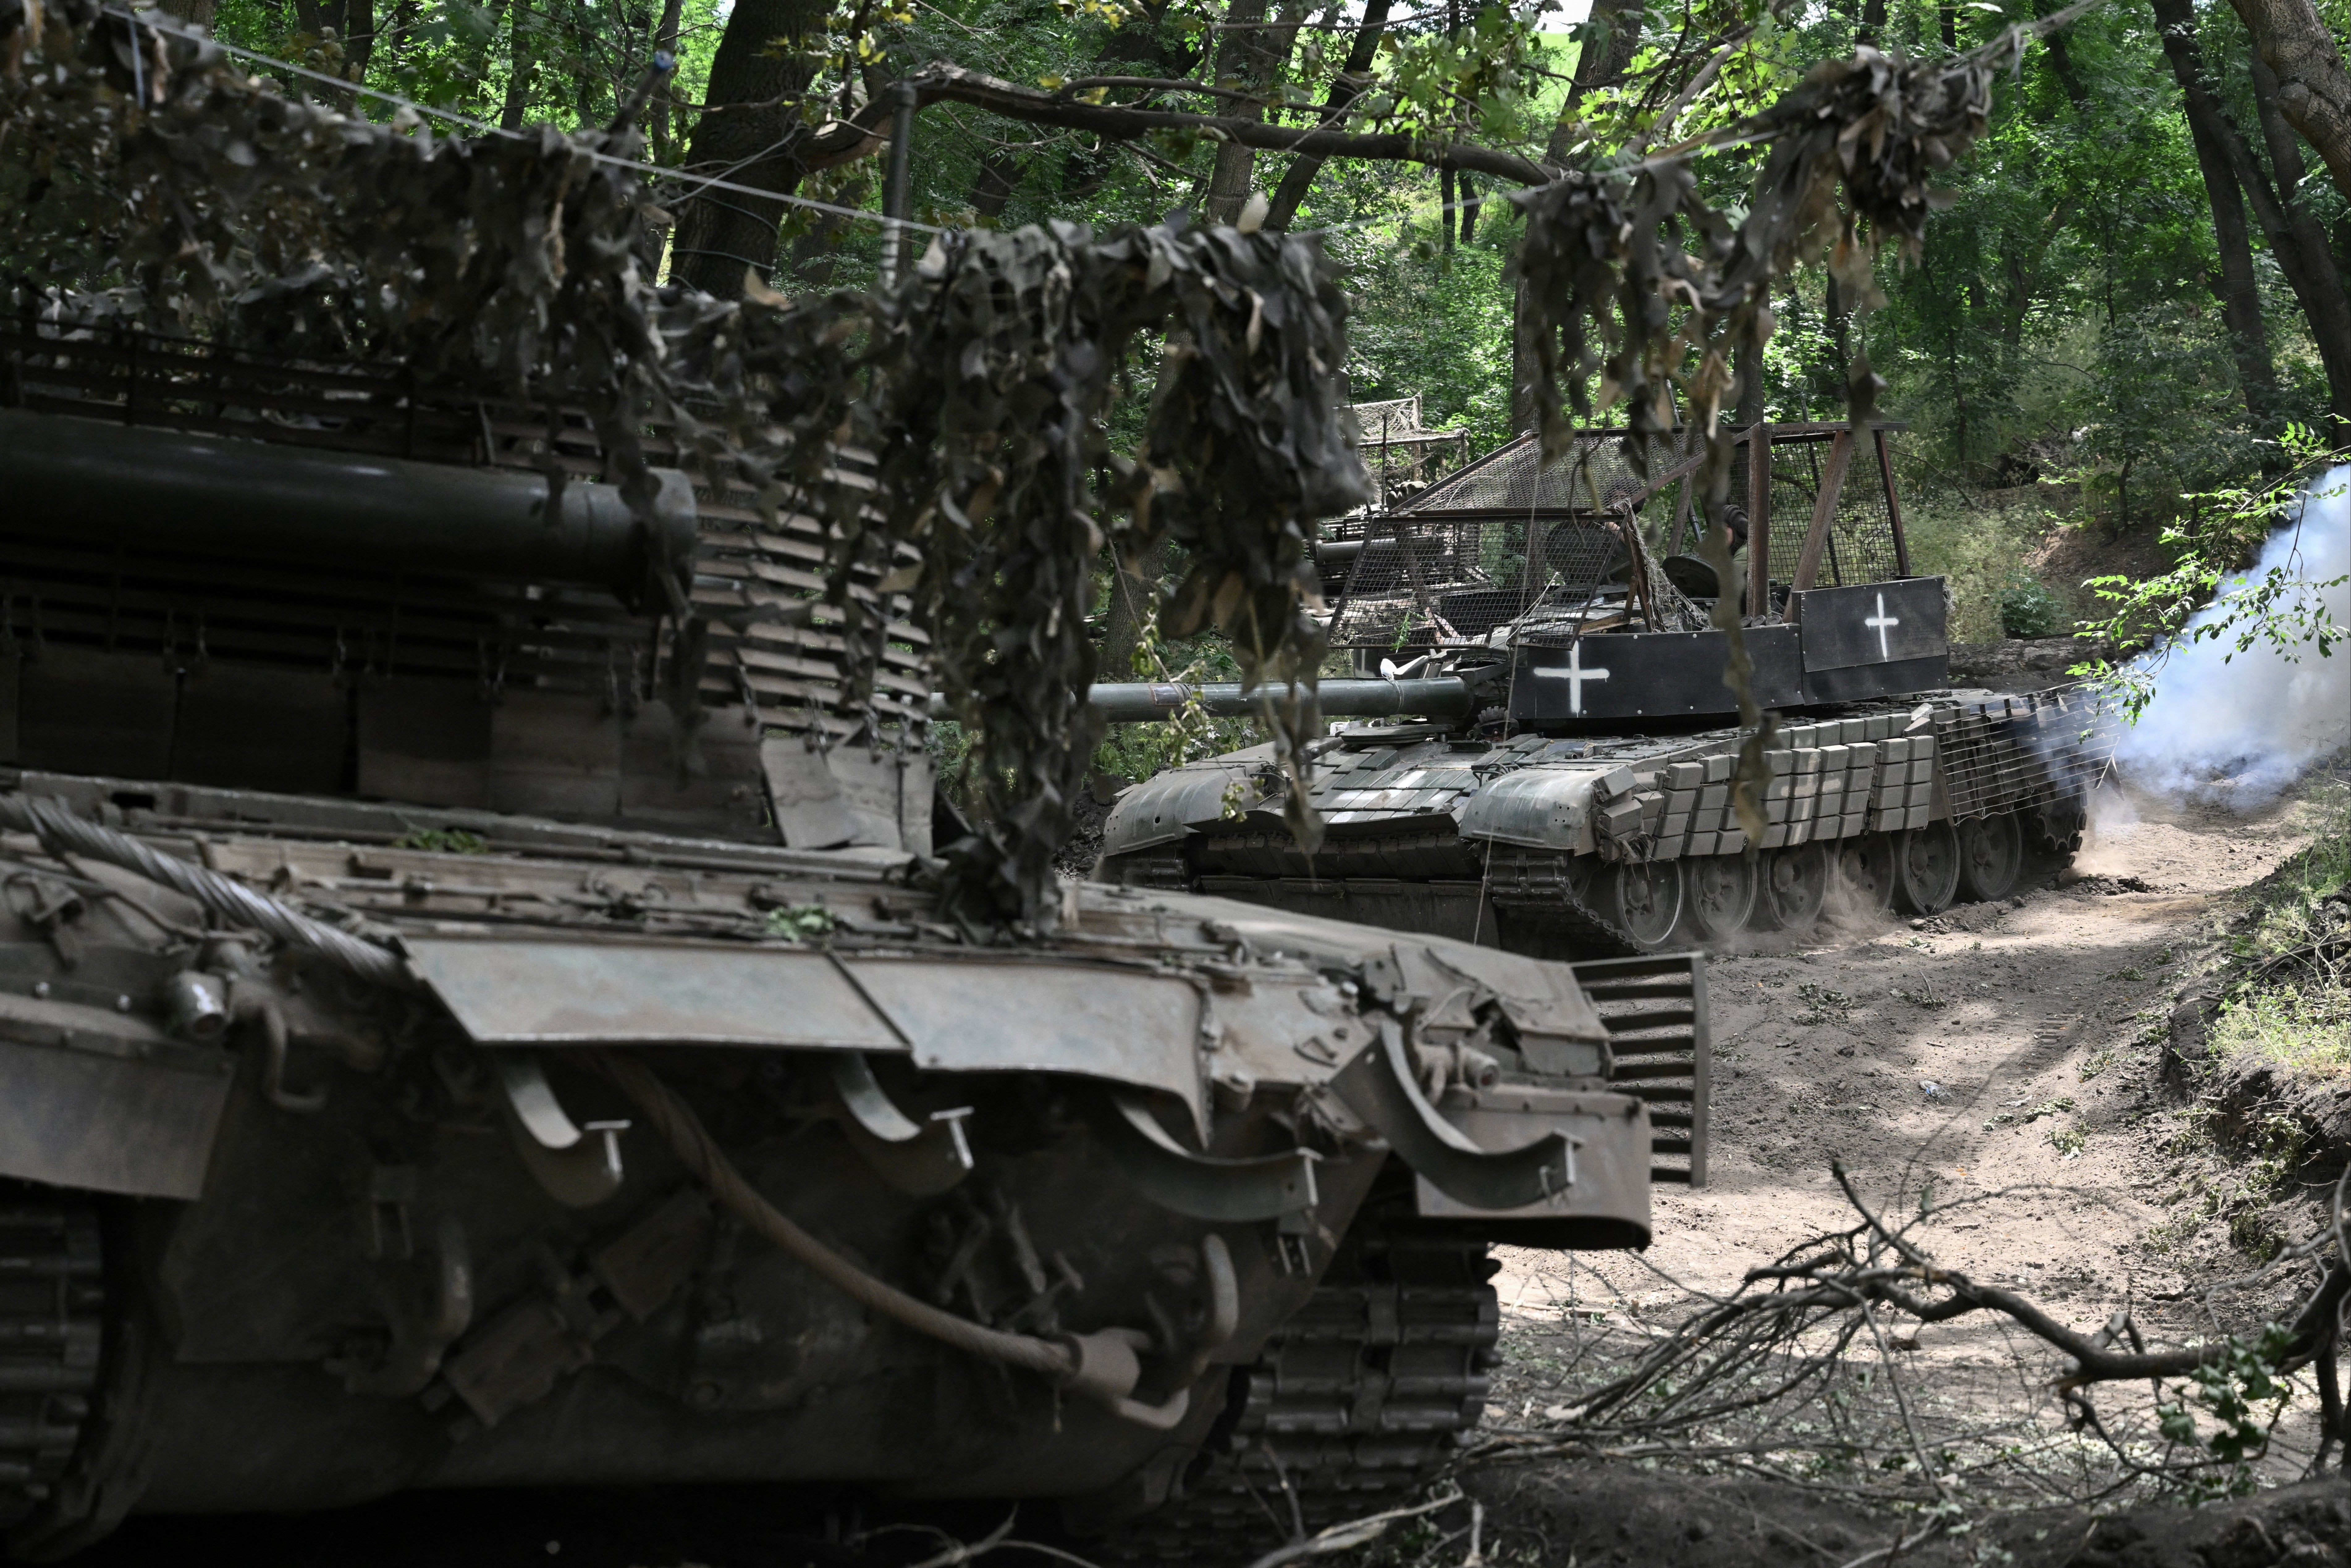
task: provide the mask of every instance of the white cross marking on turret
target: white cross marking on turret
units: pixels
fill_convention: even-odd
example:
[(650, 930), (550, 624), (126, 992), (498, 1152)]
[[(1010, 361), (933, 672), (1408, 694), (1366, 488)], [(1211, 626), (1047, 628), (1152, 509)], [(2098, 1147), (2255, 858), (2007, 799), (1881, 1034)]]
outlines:
[(1884, 596), (1881, 592), (1876, 595), (1876, 615), (1865, 619), (1865, 626), (1877, 632), (1881, 647), (1881, 659), (1891, 659), (1887, 634), (1889, 629), (1901, 624), (1899, 618), (1886, 616)]
[(1581, 662), (1581, 639), (1571, 645), (1570, 661), (1565, 669), (1540, 669), (1536, 672), (1540, 677), (1564, 680), (1569, 682), (1571, 716), (1583, 715), (1582, 691), (1585, 681), (1604, 681), (1610, 678), (1610, 671), (1606, 668), (1585, 669)]

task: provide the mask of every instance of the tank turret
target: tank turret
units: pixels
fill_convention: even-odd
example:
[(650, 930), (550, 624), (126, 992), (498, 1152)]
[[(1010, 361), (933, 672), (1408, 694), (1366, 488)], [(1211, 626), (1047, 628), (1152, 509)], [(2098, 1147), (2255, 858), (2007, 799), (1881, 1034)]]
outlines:
[[(1834, 898), (1868, 911), (1931, 915), (1954, 901), (2004, 896), (2033, 858), (2065, 858), (2078, 846), (2085, 800), (2109, 754), (2086, 699), (2063, 691), (2011, 697), (1948, 689), (1945, 581), (1913, 574), (1888, 451), (1894, 425), (1761, 425), (1740, 436), (1728, 503), (1711, 520), (1695, 494), (1702, 444), (1694, 431), (1653, 440), (1644, 476), (1613, 431), (1588, 432), (1552, 465), (1525, 436), (1383, 512), (1341, 523), (1318, 545), (1332, 648), (1351, 654), (1358, 674), (1322, 683), (1324, 713), (1344, 719), (1320, 745), (1308, 789), (1327, 832), (1314, 856), (1298, 849), (1280, 815), (1286, 781), (1251, 752), (1191, 763), (1125, 790), (1106, 820), (1099, 877), (1127, 886), (1190, 889), (1560, 956), (1728, 946), (1747, 930), (1803, 929)], [(1725, 592), (1736, 597), (1754, 701), (1773, 715), (1759, 840), (1750, 844), (1731, 796), (1746, 733), (1726, 674), (1731, 649), (1714, 613)], [(1096, 687), (1095, 707), (1113, 721), (1169, 715), (1194, 701), (1213, 712), (1249, 712), (1259, 697), (1238, 688)], [(1728, 586), (1695, 549), (1700, 527), (1725, 529), (1738, 570)]]

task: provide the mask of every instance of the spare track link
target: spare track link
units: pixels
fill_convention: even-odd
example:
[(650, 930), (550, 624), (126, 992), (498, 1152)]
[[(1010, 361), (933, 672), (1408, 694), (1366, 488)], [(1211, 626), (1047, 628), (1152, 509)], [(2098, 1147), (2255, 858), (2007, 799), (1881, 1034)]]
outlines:
[(69, 1463), (89, 1415), (99, 1380), (105, 1304), (101, 1239), (96, 1214), (88, 1200), (72, 1194), (0, 1182), (0, 1530), (15, 1526), (36, 1511)]
[(1499, 1310), (1484, 1241), (1359, 1227), (1306, 1305), (1272, 1337), (1257, 1364), (1236, 1371), (1225, 1419), (1188, 1476), (1181, 1498), (1130, 1526), (1129, 1560), (1211, 1563), (1246, 1560), (1302, 1526), (1307, 1532), (1404, 1503), (1481, 1418), (1498, 1352)]

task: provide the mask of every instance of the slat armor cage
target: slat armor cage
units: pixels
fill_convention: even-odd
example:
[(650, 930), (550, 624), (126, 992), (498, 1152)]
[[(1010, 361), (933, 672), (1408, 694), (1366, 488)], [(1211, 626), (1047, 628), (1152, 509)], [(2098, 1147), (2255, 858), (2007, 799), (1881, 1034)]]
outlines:
[[(1603, 629), (1691, 630), (1704, 622), (1676, 585), (1688, 576), (1658, 569), (1658, 560), (1693, 554), (1708, 511), (1697, 494), (1703, 434), (1687, 426), (1648, 441), (1646, 478), (1634, 467), (1621, 430), (1578, 432), (1567, 455), (1545, 464), (1537, 437), (1525, 434), (1382, 511), (1355, 515), (1329, 527), (1317, 551), (1334, 647), (1396, 656), (1498, 641), (1552, 646)], [(1723, 517), (1750, 539), (1742, 565), (1771, 592), (1766, 618), (1775, 618), (1789, 590), (1893, 580), (1910, 574), (1886, 437), (1904, 425), (1761, 424), (1739, 433)], [(1757, 452), (1764, 453), (1768, 483), (1759, 483)]]

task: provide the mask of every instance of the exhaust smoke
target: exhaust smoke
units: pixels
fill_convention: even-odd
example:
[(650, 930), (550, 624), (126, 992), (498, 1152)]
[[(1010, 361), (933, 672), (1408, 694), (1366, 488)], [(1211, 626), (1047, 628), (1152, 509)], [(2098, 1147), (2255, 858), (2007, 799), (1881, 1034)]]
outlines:
[[(2136, 725), (2122, 729), (2115, 760), (2134, 784), (2160, 793), (2224, 801), (2249, 808), (2271, 799), (2314, 763), (2351, 743), (2351, 648), (2337, 644), (2330, 657), (2319, 657), (2316, 642), (2295, 643), (2289, 655), (2265, 639), (2238, 652), (2236, 628), (2208, 640), (2196, 640), (2194, 631), (2221, 615), (2217, 597), (2174, 640), (2156, 679), (2154, 695)], [(2334, 468), (2305, 489), (2294, 516), (2272, 536), (2252, 571), (2225, 581), (2220, 598), (2277, 568), (2310, 585), (2298, 590), (2306, 605), (2314, 597), (2325, 607), (2336, 636), (2351, 633), (2351, 585), (2339, 580), (2351, 572), (2351, 464)]]

